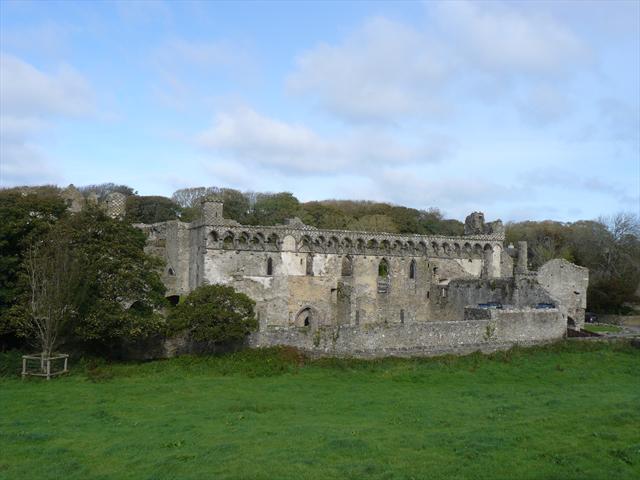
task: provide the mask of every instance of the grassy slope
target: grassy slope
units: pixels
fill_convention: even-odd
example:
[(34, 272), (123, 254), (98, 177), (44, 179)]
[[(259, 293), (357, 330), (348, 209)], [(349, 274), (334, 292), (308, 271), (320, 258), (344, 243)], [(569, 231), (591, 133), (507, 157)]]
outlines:
[(294, 355), (284, 351), (248, 352), (220, 358), (184, 358), (138, 365), (104, 366), (50, 382), (0, 378), (0, 478), (130, 479), (211, 478), (281, 479), (346, 478), (387, 479), (431, 478), (518, 479), (575, 479), (640, 478), (640, 351), (627, 346), (578, 342), (531, 350), (517, 350), (488, 357), (476, 354), (467, 357), (412, 360), (358, 361), (322, 360), (298, 366)]

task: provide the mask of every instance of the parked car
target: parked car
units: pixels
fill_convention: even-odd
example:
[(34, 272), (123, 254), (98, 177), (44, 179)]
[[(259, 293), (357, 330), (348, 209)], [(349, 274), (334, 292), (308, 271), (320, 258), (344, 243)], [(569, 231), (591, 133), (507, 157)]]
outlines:
[(485, 303), (479, 303), (478, 306), (479, 308), (492, 309), (503, 309), (503, 305), (499, 302), (489, 302)]
[(585, 312), (585, 322), (588, 323), (593, 323), (597, 322), (598, 319), (596, 314), (591, 312)]
[(556, 305), (552, 303), (539, 303), (534, 307), (537, 309), (552, 309), (556, 308)]

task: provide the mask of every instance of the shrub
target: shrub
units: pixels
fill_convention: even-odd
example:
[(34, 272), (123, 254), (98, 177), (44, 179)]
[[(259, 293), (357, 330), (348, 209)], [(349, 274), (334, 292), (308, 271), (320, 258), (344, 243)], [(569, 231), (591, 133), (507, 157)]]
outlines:
[(222, 285), (206, 285), (198, 288), (189, 294), (171, 313), (168, 321), (170, 332), (175, 333), (186, 330), (192, 338), (198, 341), (209, 341), (217, 343), (242, 339), (249, 333), (257, 328), (258, 324), (254, 312), (255, 302), (246, 295), (235, 291), (233, 287)]

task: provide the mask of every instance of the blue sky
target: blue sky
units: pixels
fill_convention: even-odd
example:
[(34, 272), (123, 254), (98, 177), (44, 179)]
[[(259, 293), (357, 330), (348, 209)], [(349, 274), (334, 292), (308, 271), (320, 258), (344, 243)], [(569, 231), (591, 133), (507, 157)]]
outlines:
[(608, 1), (604, 2), (570, 1), (471, 2), (467, 1), (389, 2), (80, 2), (0, 1), (0, 180), (2, 186), (49, 183), (82, 185), (109, 181), (128, 184), (143, 194), (170, 195), (175, 189), (191, 186), (222, 186), (255, 191), (291, 191), (302, 201), (331, 198), (370, 199), (421, 208), (437, 207), (456, 219), (479, 209), (489, 218), (575, 220), (626, 211), (640, 213), (640, 1)]

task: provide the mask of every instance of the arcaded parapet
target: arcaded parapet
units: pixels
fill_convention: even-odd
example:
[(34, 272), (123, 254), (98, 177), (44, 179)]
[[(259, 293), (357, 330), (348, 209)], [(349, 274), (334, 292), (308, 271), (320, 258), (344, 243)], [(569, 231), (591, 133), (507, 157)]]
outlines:
[(584, 316), (586, 307), (588, 280), (589, 282), (589, 272), (587, 268), (576, 265), (563, 259), (554, 259), (549, 261), (540, 267), (537, 273), (537, 281), (556, 301), (562, 312), (567, 316), (568, 324), (577, 329), (581, 329), (584, 324)]

